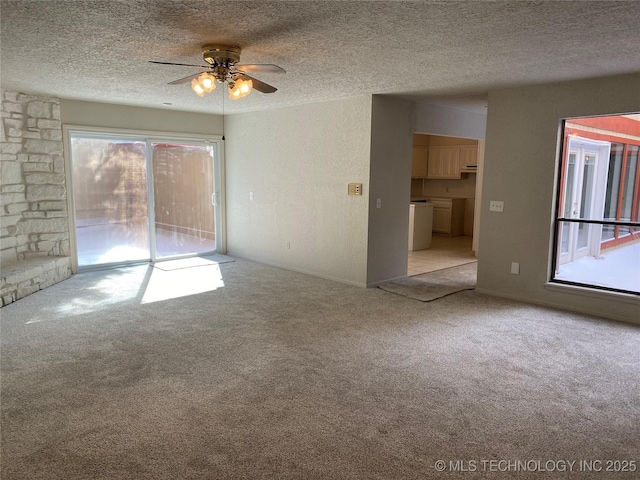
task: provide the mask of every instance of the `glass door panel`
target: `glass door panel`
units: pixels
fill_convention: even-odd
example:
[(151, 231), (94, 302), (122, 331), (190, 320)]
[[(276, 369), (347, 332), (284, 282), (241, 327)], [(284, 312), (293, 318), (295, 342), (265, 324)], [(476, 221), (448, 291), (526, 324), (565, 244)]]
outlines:
[(147, 200), (147, 176), (145, 154), (146, 143), (117, 137), (107, 138), (87, 135), (79, 136), (73, 135), (70, 140), (75, 212), (75, 232), (79, 267), (84, 266), (150, 260)]
[[(563, 203), (563, 216), (566, 218), (573, 218), (574, 216), (575, 205), (574, 200), (574, 185), (576, 180), (575, 176), (576, 160), (576, 153), (570, 153), (569, 155), (566, 173), (565, 188), (565, 195)], [(566, 255), (569, 251), (569, 247), (571, 224), (563, 221), (561, 232), (561, 253)]]
[[(633, 203), (633, 199), (636, 187), (636, 178), (638, 163), (639, 152), (640, 148), (637, 146), (629, 145), (625, 173), (624, 185), (622, 199), (621, 220), (629, 222), (632, 218)], [(620, 236), (627, 235), (631, 232), (630, 227), (626, 226), (624, 227), (620, 227)]]
[[(603, 217), (604, 220), (616, 220), (618, 208), (619, 187), (622, 169), (624, 146), (623, 144), (612, 143), (611, 147), (605, 196), (605, 203)], [(601, 240), (603, 241), (615, 238), (615, 226), (611, 225), (604, 225), (603, 227)]]
[[(595, 163), (596, 159), (595, 155), (585, 155), (584, 160), (580, 206), (580, 214), (579, 218), (586, 219), (590, 219), (591, 217), (592, 201), (594, 189), (594, 179)], [(587, 248), (589, 241), (590, 226), (587, 224), (580, 224), (578, 230), (577, 249)]]
[(216, 240), (214, 194), (214, 149), (212, 145), (176, 143), (156, 143), (150, 143), (153, 174), (155, 257), (159, 258), (212, 252), (216, 251)]

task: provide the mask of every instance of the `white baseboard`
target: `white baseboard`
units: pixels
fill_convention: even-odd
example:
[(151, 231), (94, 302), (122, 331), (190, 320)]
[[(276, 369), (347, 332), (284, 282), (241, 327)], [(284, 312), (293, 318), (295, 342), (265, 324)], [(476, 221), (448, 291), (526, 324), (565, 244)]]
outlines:
[(249, 256), (237, 254), (232, 252), (226, 254), (234, 257), (247, 260), (265, 265), (307, 275), (341, 283), (359, 287), (366, 288), (367, 284), (339, 278), (300, 269), (286, 265), (279, 264), (274, 262), (265, 261), (261, 259), (255, 258)]

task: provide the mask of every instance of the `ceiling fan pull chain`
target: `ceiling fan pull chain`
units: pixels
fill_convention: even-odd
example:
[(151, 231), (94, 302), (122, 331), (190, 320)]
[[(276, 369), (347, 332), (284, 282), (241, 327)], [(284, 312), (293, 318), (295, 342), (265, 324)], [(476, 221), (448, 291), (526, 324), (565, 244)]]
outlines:
[(222, 120), (223, 124), (222, 133), (222, 141), (225, 141), (225, 133), (224, 135), (225, 129), (225, 117), (224, 110), (225, 98), (225, 94), (224, 89), (220, 89), (222, 90)]

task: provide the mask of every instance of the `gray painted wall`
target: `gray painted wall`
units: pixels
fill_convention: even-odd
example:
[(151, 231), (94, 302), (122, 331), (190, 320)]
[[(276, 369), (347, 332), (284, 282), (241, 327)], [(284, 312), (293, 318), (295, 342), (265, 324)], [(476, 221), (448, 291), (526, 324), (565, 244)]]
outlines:
[[(640, 111), (640, 74), (629, 75), (503, 90), (490, 92), (481, 212), (478, 281), (478, 291), (600, 315), (606, 317), (639, 322), (638, 302), (614, 296), (589, 296), (553, 291), (544, 287), (549, 278), (555, 189), (558, 159), (559, 120), (569, 117), (636, 112)], [(488, 212), (489, 200), (504, 200), (504, 213)], [(511, 262), (520, 262), (520, 275), (510, 275)]]
[[(371, 286), (395, 278), (407, 276), (408, 244), (408, 229), (414, 106), (412, 103), (375, 95), (372, 104), (369, 203), (368, 255), (367, 284)], [(376, 207), (377, 198), (381, 198), (381, 208)]]
[(444, 106), (418, 102), (416, 105), (416, 112), (414, 133), (419, 133), (467, 138), (480, 140), (485, 138), (487, 115), (482, 113)]
[[(361, 286), (366, 285), (370, 147), (371, 137), (371, 96), (233, 115), (226, 119), (227, 214), (227, 247), (229, 253), (273, 265)], [(363, 184), (364, 196), (347, 196), (347, 185), (351, 182)], [(250, 191), (255, 199), (250, 200)]]

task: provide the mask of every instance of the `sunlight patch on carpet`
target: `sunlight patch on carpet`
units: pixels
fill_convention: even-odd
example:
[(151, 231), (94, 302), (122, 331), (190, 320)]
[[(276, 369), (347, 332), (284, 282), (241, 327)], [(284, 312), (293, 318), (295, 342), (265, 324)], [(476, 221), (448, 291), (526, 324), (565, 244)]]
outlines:
[(201, 266), (197, 268), (181, 268), (174, 270), (166, 271), (158, 268), (154, 268), (144, 293), (141, 304), (151, 303), (166, 300), (208, 292), (224, 287), (224, 283), (220, 267), (216, 264), (211, 264), (207, 266)]

